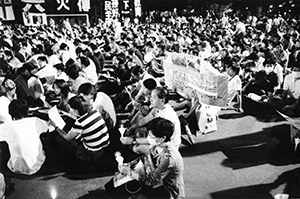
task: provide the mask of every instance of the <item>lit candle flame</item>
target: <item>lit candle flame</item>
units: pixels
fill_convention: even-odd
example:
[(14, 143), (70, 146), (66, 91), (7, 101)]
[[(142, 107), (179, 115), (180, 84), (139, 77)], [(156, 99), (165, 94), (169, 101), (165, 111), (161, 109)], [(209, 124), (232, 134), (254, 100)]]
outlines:
[(57, 193), (56, 189), (52, 187), (50, 192), (51, 196), (51, 199), (56, 199), (57, 195)]

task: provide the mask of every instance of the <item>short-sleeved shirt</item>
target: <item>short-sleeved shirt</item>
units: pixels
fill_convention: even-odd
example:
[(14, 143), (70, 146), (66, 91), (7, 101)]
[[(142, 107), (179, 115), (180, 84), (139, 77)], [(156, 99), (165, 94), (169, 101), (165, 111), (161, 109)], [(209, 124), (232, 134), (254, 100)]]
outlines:
[(169, 104), (165, 104), (164, 108), (162, 110), (156, 109), (156, 108), (151, 111), (153, 111), (152, 115), (153, 114), (155, 118), (158, 117), (164, 118), (169, 120), (170, 121), (174, 124), (174, 130), (173, 134), (171, 138), (171, 142), (178, 148), (181, 143), (181, 128), (179, 119), (176, 112), (174, 110)]
[(108, 129), (106, 125), (104, 120), (101, 115), (97, 110), (94, 110), (90, 112), (85, 114), (76, 120), (71, 130), (70, 131), (79, 133), (80, 135), (81, 141), (82, 141), (85, 148), (90, 151), (98, 151), (108, 146), (110, 142), (109, 138)]
[(47, 122), (35, 117), (30, 117), (18, 120), (5, 122), (0, 125), (0, 141), (4, 141), (8, 143), (8, 145), (11, 156), (7, 164), (8, 168), (12, 171), (16, 173), (30, 175), (36, 173), (41, 167), (45, 160), (45, 154), (42, 148), (42, 144), (40, 138), (40, 134), (48, 130)]
[(231, 101), (235, 96), (237, 92), (237, 91), (241, 91), (242, 89), (242, 83), (240, 77), (237, 75), (234, 76), (234, 77), (228, 80), (228, 102), (232, 102)]
[(284, 80), (284, 82), (283, 89), (285, 90), (289, 90), (292, 94), (295, 99), (298, 99), (300, 96), (300, 81), (299, 79), (295, 79), (293, 75), (294, 74), (289, 74), (288, 76), (287, 74)]

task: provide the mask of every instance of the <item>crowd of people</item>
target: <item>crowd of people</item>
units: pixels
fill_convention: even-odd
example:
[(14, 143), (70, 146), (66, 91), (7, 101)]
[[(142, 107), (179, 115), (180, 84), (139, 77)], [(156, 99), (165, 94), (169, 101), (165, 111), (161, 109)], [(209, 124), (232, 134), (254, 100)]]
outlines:
[[(182, 158), (178, 150), (181, 143), (181, 122), (175, 112), (181, 108), (172, 106), (168, 103), (170, 88), (165, 87), (163, 63), (169, 52), (182, 53), (198, 56), (200, 60), (209, 62), (215, 68), (228, 76), (228, 103), (235, 102), (234, 106), (239, 112), (243, 112), (242, 98), (250, 99), (273, 107), (291, 117), (300, 116), (300, 51), (299, 24), (296, 19), (279, 15), (258, 17), (251, 14), (244, 19), (229, 13), (224, 13), (221, 18), (196, 16), (187, 18), (178, 16), (165, 19), (163, 23), (129, 23), (124, 26), (116, 19), (109, 22), (100, 22), (92, 27), (72, 25), (66, 20), (59, 26), (52, 23), (48, 26), (28, 27), (20, 25), (0, 25), (1, 38), (0, 43), (0, 68), (1, 100), (0, 119), (0, 141), (6, 141), (11, 155), (6, 165), (13, 173), (30, 175), (36, 173), (45, 162), (45, 155), (40, 138), (41, 133), (49, 133), (59, 146), (77, 158), (84, 161), (114, 163), (121, 173), (131, 176), (139, 185), (158, 190), (157, 185), (162, 181), (168, 198), (184, 198), (183, 165)], [(147, 161), (140, 158), (152, 154), (154, 168), (137, 174), (132, 165), (130, 168), (116, 163), (114, 153), (120, 151), (124, 158), (124, 162), (136, 162), (127, 150), (131, 151), (145, 166)], [(67, 125), (61, 127), (46, 115), (40, 114), (39, 110), (52, 108), (56, 106)], [(129, 112), (128, 122), (124, 124), (128, 129), (123, 136), (118, 130), (120, 123), (117, 119), (117, 114)], [(187, 98), (184, 107), (190, 112), (195, 104), (202, 104), (197, 100)], [(109, 182), (106, 186), (94, 191), (93, 193), (115, 190), (116, 186)], [(133, 183), (136, 190), (142, 188)], [(125, 190), (129, 190), (125, 183)]]

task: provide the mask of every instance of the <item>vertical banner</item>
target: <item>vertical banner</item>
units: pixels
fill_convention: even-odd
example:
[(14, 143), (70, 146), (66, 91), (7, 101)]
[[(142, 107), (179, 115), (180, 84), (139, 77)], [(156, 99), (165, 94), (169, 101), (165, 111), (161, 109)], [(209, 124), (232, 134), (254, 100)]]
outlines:
[(107, 0), (105, 1), (104, 2), (104, 11), (105, 21), (110, 21), (114, 18), (119, 16), (119, 1), (117, 0)]
[(165, 72), (165, 77), (166, 85), (187, 97), (197, 96), (200, 102), (208, 105), (224, 107), (227, 103), (228, 81), (228, 77), (217, 70), (211, 66), (209, 62), (203, 61), (201, 63), (200, 58), (195, 56), (183, 54), (174, 53), (170, 53), (166, 59), (163, 63)]
[(134, 9), (135, 17), (140, 17), (142, 15), (141, 2), (140, 1), (142, 0), (134, 0)]
[(121, 0), (121, 14), (123, 18), (131, 18), (133, 9), (132, 10), (132, 5), (131, 0)]
[(9, 20), (9, 21), (11, 20), (15, 20), (14, 12), (13, 9), (12, 4), (12, 0), (0, 0), (0, 19), (1, 17), (4, 21)]

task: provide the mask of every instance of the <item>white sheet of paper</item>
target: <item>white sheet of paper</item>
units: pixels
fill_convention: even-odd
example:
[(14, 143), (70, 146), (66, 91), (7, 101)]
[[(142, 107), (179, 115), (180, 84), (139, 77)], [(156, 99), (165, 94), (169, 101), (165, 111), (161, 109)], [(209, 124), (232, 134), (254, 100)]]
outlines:
[(58, 127), (61, 129), (63, 129), (63, 127), (64, 127), (66, 123), (65, 122), (60, 115), (56, 106), (52, 107), (48, 112), (49, 117), (56, 125)]
[(300, 117), (290, 117), (284, 114), (277, 110), (277, 112), (281, 115), (287, 120), (289, 124), (293, 125), (296, 129), (300, 130)]

